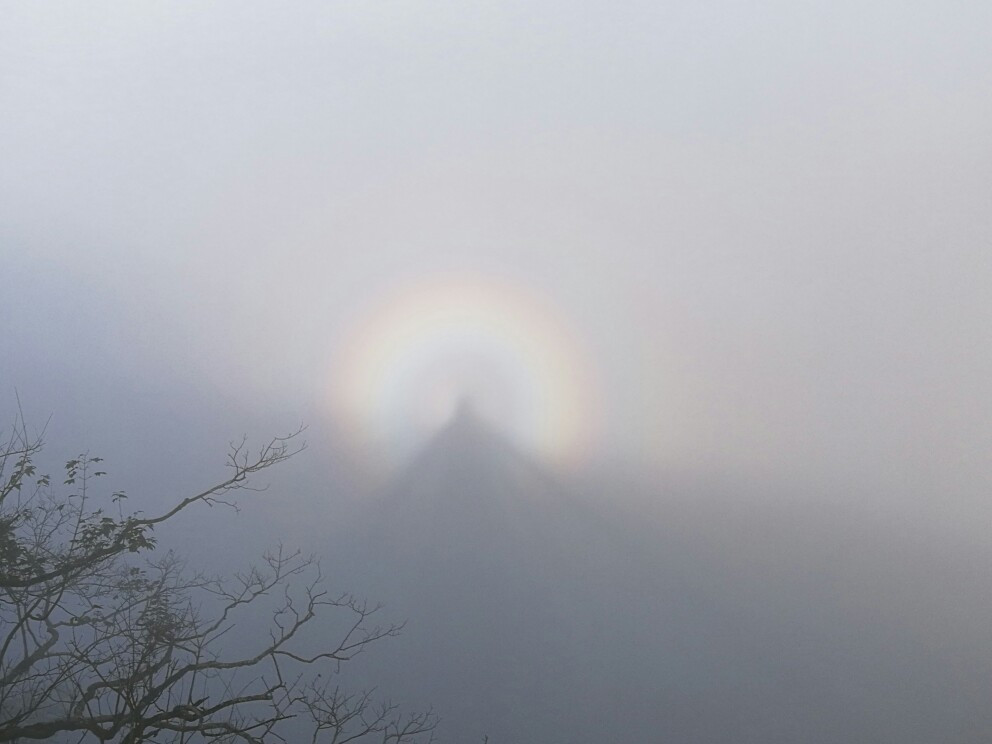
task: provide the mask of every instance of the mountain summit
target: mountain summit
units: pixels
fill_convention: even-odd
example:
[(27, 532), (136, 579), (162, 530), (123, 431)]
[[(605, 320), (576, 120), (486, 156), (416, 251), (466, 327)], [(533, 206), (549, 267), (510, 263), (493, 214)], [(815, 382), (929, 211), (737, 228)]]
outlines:
[(458, 500), (468, 499), (522, 497), (526, 493), (537, 498), (542, 492), (555, 490), (553, 477), (538, 461), (522, 451), (507, 437), (482, 418), (469, 401), (463, 401), (450, 421), (429, 441), (394, 478), (393, 494), (425, 498), (429, 501), (450, 496)]
[[(543, 710), (551, 703), (563, 707), (561, 679), (575, 679), (578, 669), (564, 639), (547, 632), (559, 626), (576, 605), (573, 576), (587, 573), (580, 566), (592, 527), (547, 469), (483, 419), (467, 402), (397, 474), (376, 507), (362, 546), (370, 591), (408, 621), (402, 646), (393, 651), (390, 665), (376, 670), (377, 679), (393, 681), (409, 700), (411, 692), (424, 695), (424, 704), (445, 700), (452, 714), (447, 731), (451, 741), (479, 741), (485, 732), (500, 741), (554, 741), (555, 717), (542, 721)], [(521, 738), (521, 724), (528, 723), (528, 739)]]
[(455, 414), (395, 476), (383, 495), (376, 520), (378, 530), (388, 535), (392, 548), (410, 556), (443, 553), (446, 557), (466, 550), (478, 556), (482, 550), (494, 561), (502, 563), (509, 546), (516, 542), (547, 542), (556, 520), (562, 516), (564, 496), (553, 475), (537, 460), (521, 450), (509, 439), (482, 418), (468, 402), (463, 402)]

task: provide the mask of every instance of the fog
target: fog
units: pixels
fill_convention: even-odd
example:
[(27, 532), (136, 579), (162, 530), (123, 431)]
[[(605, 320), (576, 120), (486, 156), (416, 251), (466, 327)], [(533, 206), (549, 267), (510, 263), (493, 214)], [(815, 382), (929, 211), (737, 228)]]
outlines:
[[(381, 599), (410, 630), (368, 665), (367, 679), (437, 708), (459, 740), (528, 741), (968, 741), (989, 737), (990, 656), (992, 463), (992, 5), (964, 2), (569, 3), (540, 0), (524, 3), (4, 3), (0, 23), (0, 422), (12, 422), (17, 410), (45, 433), (53, 462), (87, 450), (105, 457), (114, 481), (143, 509), (216, 480), (229, 439), (260, 439), (308, 424), (309, 450), (271, 474), (270, 494), (248, 499), (241, 513), (196, 515), (168, 537), (195, 560), (232, 565), (277, 539), (328, 555), (336, 583)], [(494, 443), (539, 471), (540, 487), (489, 461), (488, 445), (447, 457), (468, 462), (453, 480), (417, 472), (461, 400), (470, 398)], [(536, 602), (545, 614), (515, 663), (478, 678)], [(495, 504), (529, 504), (496, 517), (435, 505), (434, 493), (454, 502), (474, 485)], [(472, 564), (473, 523), (492, 519), (505, 537)], [(377, 550), (394, 531), (415, 543)], [(418, 612), (440, 630), (417, 635)], [(434, 603), (415, 590), (430, 574)], [(546, 647), (547, 677), (531, 664)], [(475, 599), (467, 585), (500, 588)]]

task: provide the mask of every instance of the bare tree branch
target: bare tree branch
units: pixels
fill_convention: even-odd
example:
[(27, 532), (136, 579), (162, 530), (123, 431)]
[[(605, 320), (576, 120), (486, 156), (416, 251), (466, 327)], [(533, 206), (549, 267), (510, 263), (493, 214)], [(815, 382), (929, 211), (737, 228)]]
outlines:
[[(309, 740), (314, 744), (370, 741), (397, 744), (432, 741), (437, 720), (431, 711), (405, 716), (394, 705), (377, 703), (372, 692), (344, 692), (334, 683), (339, 665), (400, 630), (400, 626), (374, 623), (379, 608), (347, 594), (328, 594), (316, 558), (279, 547), (263, 555), (260, 563), (225, 580), (190, 573), (175, 554), (158, 550), (150, 531), (194, 505), (237, 505), (228, 495), (237, 490), (257, 490), (252, 477), (304, 450), (301, 429), (250, 452), (244, 440), (232, 444), (227, 461), (228, 477), (154, 516), (122, 513), (120, 492), (108, 499), (119, 511), (113, 518), (91, 493), (101, 459), (82, 454), (65, 462), (62, 482), (73, 491), (63, 496), (33, 464), (44, 444), (19, 419), (0, 445), (0, 743), (50, 740), (88, 742), (280, 742)], [(270, 630), (252, 647), (231, 632), (265, 614)], [(304, 633), (328, 613), (338, 616), (336, 635)]]

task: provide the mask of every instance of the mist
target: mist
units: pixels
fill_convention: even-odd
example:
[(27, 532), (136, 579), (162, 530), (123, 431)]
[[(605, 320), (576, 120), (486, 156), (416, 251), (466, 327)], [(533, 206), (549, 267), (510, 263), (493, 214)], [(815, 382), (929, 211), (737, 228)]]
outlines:
[[(230, 568), (277, 540), (325, 555), (334, 584), (371, 597), (408, 628), (354, 677), (441, 714), (441, 741), (811, 741), (980, 741), (992, 733), (985, 705), (992, 680), (990, 496), (992, 485), (992, 6), (964, 2), (538, 3), (256, 3), (5, 3), (0, 18), (0, 422), (22, 417), (44, 433), (53, 463), (87, 450), (105, 457), (113, 483), (146, 510), (215, 480), (230, 439), (262, 440), (307, 424), (308, 450), (271, 474), (269, 492), (246, 500), (240, 512), (184, 516), (167, 540), (194, 563)], [(463, 443), (445, 437), (465, 423), (463, 405), (474, 409)]]

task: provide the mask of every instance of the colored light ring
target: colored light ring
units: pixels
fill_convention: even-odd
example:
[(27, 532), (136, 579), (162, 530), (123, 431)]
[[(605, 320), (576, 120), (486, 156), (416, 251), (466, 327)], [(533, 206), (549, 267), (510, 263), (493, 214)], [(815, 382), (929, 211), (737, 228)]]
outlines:
[(396, 292), (358, 323), (338, 354), (333, 386), (334, 404), (366, 437), (399, 449), (407, 449), (444, 424), (462, 399), (468, 398), (483, 418), (504, 429), (521, 444), (555, 460), (567, 461), (580, 457), (590, 442), (594, 393), (589, 365), (576, 338), (538, 298), (514, 287), (496, 282), (447, 278)]

